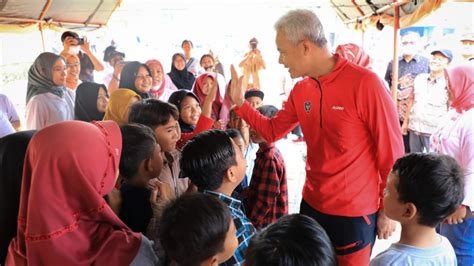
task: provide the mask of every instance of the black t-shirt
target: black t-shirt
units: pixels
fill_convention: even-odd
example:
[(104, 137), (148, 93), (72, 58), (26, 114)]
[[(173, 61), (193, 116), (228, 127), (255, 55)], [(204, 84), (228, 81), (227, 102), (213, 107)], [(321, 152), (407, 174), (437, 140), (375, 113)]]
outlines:
[(79, 52), (78, 56), (80, 60), (81, 70), (80, 69), (79, 79), (83, 82), (94, 82), (94, 76), (93, 72), (94, 70), (94, 66), (91, 60), (85, 53), (81, 52)]
[(131, 229), (135, 232), (141, 232), (142, 234), (146, 234), (147, 227), (153, 215), (153, 213), (150, 201), (151, 191), (146, 188), (134, 187), (125, 183), (120, 186), (122, 201), (122, 205), (120, 211), (119, 218)]

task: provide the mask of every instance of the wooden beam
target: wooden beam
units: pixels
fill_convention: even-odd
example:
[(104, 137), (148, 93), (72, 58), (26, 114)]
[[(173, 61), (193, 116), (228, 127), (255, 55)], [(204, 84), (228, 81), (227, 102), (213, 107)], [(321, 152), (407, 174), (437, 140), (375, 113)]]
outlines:
[(47, 0), (47, 1), (38, 19), (38, 20), (42, 21), (45, 18), (46, 14), (50, 7), (52, 3), (52, 0)]
[(410, 2), (410, 0), (395, 0), (393, 3), (385, 5), (374, 12), (363, 16), (352, 19), (345, 21), (344, 20), (344, 24), (348, 24), (359, 23), (366, 19), (371, 17), (374, 16), (379, 15), (392, 8), (400, 6)]
[(22, 23), (38, 23), (47, 24), (62, 25), (75, 26), (92, 27), (99, 28), (105, 25), (102, 24), (92, 23), (86, 23), (88, 24), (83, 23), (64, 21), (53, 21), (47, 22), (43, 20), (24, 18), (20, 18), (4, 17), (0, 17), (0, 21), (12, 21)]

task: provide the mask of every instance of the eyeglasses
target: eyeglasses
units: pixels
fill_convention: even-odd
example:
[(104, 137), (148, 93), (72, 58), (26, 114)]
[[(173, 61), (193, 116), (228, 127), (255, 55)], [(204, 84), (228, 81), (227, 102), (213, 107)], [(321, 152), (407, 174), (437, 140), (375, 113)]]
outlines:
[(79, 67), (80, 65), (80, 63), (76, 63), (74, 64), (67, 64), (66, 67), (68, 68)]
[(136, 75), (136, 79), (143, 79), (141, 80), (151, 78), (151, 75)]

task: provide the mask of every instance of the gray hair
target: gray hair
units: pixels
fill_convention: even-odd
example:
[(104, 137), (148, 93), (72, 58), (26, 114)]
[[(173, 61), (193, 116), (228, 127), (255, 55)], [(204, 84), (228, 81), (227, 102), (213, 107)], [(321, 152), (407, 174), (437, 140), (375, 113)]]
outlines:
[(318, 17), (310, 10), (300, 9), (290, 11), (283, 16), (276, 22), (274, 27), (276, 31), (283, 31), (286, 37), (293, 45), (297, 45), (301, 40), (307, 39), (314, 43), (320, 47), (325, 47), (327, 43), (327, 40), (324, 34), (323, 27)]

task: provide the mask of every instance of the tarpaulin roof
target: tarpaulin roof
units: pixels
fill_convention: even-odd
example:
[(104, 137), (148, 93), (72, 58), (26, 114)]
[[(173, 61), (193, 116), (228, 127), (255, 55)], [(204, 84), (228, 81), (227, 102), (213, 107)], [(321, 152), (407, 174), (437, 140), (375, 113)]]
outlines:
[[(331, 0), (331, 4), (340, 18), (345, 22), (351, 21), (354, 22), (358, 21), (361, 24), (374, 24), (378, 22), (384, 25), (388, 25), (393, 26), (394, 22), (393, 12), (394, 12), (393, 8), (387, 8), (390, 4), (394, 5), (394, 1), (386, 0)], [(399, 2), (400, 8), (400, 28), (405, 28), (411, 26), (421, 19), (427, 16), (432, 12), (440, 7), (445, 0), (408, 0), (402, 1), (400, 0), (395, 2)], [(367, 19), (363, 21), (357, 19), (366, 17)]]
[(0, 2), (0, 32), (17, 32), (37, 30), (39, 25), (43, 28), (60, 29), (73, 29), (90, 30), (99, 28), (106, 25), (111, 15), (120, 4), (122, 0), (4, 0)]

